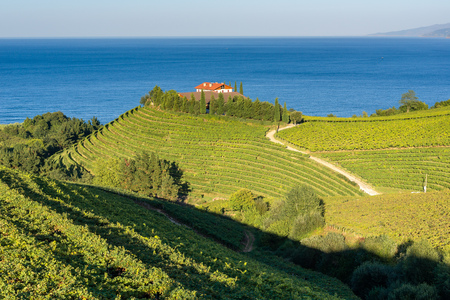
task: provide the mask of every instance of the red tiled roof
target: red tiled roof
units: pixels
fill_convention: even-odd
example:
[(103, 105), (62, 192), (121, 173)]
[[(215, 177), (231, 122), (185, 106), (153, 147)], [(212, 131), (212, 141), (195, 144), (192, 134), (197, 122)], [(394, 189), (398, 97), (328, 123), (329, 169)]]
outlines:
[(232, 87), (227, 85), (224, 83), (215, 83), (205, 82), (195, 87), (195, 89), (210, 90), (215, 90), (222, 89), (223, 86), (223, 89), (233, 89)]

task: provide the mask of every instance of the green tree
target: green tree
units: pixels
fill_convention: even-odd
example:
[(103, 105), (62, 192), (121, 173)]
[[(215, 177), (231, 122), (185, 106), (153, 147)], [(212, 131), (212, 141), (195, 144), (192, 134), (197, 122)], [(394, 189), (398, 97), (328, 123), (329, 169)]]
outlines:
[(290, 116), (291, 121), (295, 124), (299, 124), (303, 119), (302, 112), (298, 111), (295, 111), (291, 113)]
[(200, 113), (200, 103), (199, 101), (195, 101), (194, 106), (194, 115), (199, 115)]
[(289, 123), (289, 116), (288, 111), (286, 106), (286, 102), (284, 102), (283, 111), (282, 117), (282, 121), (285, 123)]
[(272, 121), (276, 122), (279, 122), (280, 120), (280, 106), (278, 102), (278, 98), (275, 99), (274, 112), (274, 120)]
[(229, 202), (230, 202), (230, 205), (233, 210), (242, 211), (246, 211), (252, 208), (254, 208), (255, 204), (254, 201), (255, 197), (253, 193), (250, 190), (246, 189), (240, 189), (240, 190), (231, 195)]
[(223, 115), (225, 112), (225, 103), (223, 93), (219, 93), (219, 94), (217, 102), (217, 114), (219, 115)]
[(404, 112), (408, 113), (409, 111), (424, 110), (428, 109), (428, 105), (423, 102), (419, 101), (418, 98), (413, 90), (410, 90), (406, 93), (402, 94), (401, 100), (398, 102), (402, 105), (398, 108), (403, 112)]
[(201, 93), (200, 106), (200, 114), (206, 114), (206, 103), (204, 91), (202, 89)]
[(190, 114), (194, 114), (195, 112), (195, 103), (197, 102), (193, 93), (191, 93), (191, 98), (189, 102), (189, 112)]
[(217, 105), (214, 95), (211, 95), (211, 97), (209, 105), (209, 114), (215, 114), (217, 110)]
[(182, 102), (181, 111), (186, 113), (187, 111), (188, 113), (188, 105), (186, 97), (182, 97)]
[(242, 82), (240, 82), (240, 87), (239, 92), (242, 96), (243, 94), (243, 86)]
[(237, 82), (235, 81), (234, 87), (234, 91), (237, 92)]

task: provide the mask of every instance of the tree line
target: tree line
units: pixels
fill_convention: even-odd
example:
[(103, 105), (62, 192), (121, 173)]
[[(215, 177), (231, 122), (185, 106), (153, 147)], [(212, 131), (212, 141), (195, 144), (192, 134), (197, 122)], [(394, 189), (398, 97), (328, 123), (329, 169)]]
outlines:
[(207, 105), (204, 92), (201, 93), (201, 97), (198, 101), (192, 93), (190, 99), (181, 96), (174, 90), (163, 92), (160, 87), (155, 86), (153, 90), (141, 97), (141, 105), (152, 105), (161, 109), (179, 112), (189, 113), (195, 115), (207, 114), (214, 115), (224, 115), (234, 117), (274, 122), (281, 122), (288, 123), (291, 121), (297, 123), (301, 122), (302, 118), (301, 112), (289, 111), (286, 107), (286, 101), (282, 107), (276, 98), (274, 104), (265, 101), (261, 102), (258, 98), (254, 101), (249, 98), (242, 96), (229, 96), (226, 100), (223, 93), (217, 93), (217, 98), (213, 95), (208, 105)]
[[(428, 110), (429, 106), (425, 103), (419, 100), (416, 94), (413, 90), (410, 90), (406, 93), (402, 94), (401, 98), (399, 102), (400, 105), (398, 109), (394, 106), (385, 110), (381, 109), (377, 109), (375, 113), (370, 116), (388, 116), (395, 115), (403, 113), (407, 113), (411, 111)], [(430, 109), (442, 107), (450, 105), (450, 98), (449, 100), (438, 102), (436, 102), (434, 106)]]
[(47, 159), (55, 153), (59, 151), (67, 148), (101, 127), (100, 123), (95, 116), (87, 122), (81, 119), (67, 117), (61, 112), (57, 112), (51, 113), (49, 112), (44, 114), (35, 116), (33, 119), (26, 118), (23, 123), (18, 125), (14, 124), (8, 125), (4, 127), (0, 131), (0, 164), (9, 167), (37, 174), (55, 170), (55, 166), (52, 166), (47, 163)]

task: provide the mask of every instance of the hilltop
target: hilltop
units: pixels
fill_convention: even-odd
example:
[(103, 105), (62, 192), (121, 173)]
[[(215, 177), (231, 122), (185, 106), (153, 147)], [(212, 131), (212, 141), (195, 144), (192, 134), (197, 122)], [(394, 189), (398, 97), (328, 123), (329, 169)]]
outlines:
[(446, 38), (450, 36), (450, 22), (445, 24), (440, 24), (429, 26), (411, 29), (396, 31), (381, 33), (370, 34), (370, 36), (382, 36), (405, 37), (442, 37)]

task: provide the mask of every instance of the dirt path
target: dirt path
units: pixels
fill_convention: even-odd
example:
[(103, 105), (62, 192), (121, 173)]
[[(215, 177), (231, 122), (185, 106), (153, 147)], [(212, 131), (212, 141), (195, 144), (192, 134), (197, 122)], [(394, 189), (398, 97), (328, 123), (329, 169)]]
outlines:
[[(340, 174), (341, 174), (351, 181), (357, 183), (360, 189), (371, 196), (381, 194), (376, 191), (369, 185), (349, 173), (338, 167), (334, 165), (319, 158), (313, 156), (308, 153), (301, 151), (286, 145), (282, 142), (276, 139), (275, 136), (277, 130), (270, 130), (266, 135), (272, 142), (284, 145), (289, 150), (309, 155), (309, 158), (326, 167), (331, 169)], [(294, 127), (296, 125), (290, 124), (287, 126), (279, 129), (278, 131)]]
[(255, 238), (253, 234), (249, 231), (245, 230), (244, 232), (245, 236), (244, 244), (245, 246), (242, 252), (250, 252), (254, 249), (253, 245), (254, 245)]

